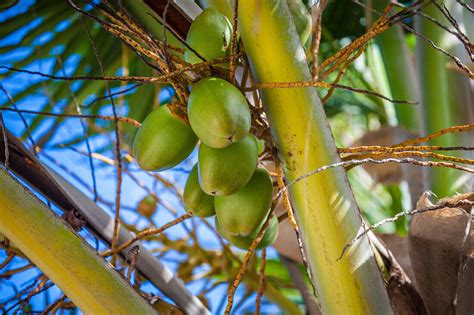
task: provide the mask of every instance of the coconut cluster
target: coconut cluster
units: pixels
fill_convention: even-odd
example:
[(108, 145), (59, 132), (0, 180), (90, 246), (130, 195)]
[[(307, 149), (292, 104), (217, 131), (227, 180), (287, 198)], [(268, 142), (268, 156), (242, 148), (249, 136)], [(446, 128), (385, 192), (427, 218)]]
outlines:
[[(205, 217), (216, 216), (215, 225), (220, 234), (237, 247), (247, 250), (263, 225), (269, 213), (272, 200), (272, 180), (265, 168), (258, 167), (259, 141), (250, 131), (251, 123), (251, 115), (246, 98), (239, 89), (227, 81), (217, 77), (209, 77), (201, 80), (192, 87), (187, 104), (187, 118), (189, 125), (181, 119), (167, 106), (162, 106), (148, 115), (134, 138), (133, 153), (140, 168), (149, 171), (161, 171), (174, 167), (189, 156), (199, 141), (198, 161), (189, 174), (184, 191), (184, 204), (186, 212), (194, 216)], [(190, 63), (202, 62), (201, 57), (207, 60), (228, 56), (233, 27), (226, 17), (213, 8), (208, 8), (201, 13), (191, 25), (186, 41), (194, 49), (184, 52), (185, 60)], [(263, 248), (272, 244), (276, 239), (278, 232), (278, 220), (274, 217), (263, 236), (258, 248)]]

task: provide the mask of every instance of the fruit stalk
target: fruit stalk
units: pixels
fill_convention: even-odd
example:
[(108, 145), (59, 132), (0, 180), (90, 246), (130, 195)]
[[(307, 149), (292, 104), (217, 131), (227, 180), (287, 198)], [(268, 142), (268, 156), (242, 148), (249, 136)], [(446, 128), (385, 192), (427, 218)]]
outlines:
[(127, 282), (87, 245), (76, 235), (49, 209), (29, 191), (1, 168), (0, 173), (0, 231), (8, 238), (35, 264), (85, 313), (104, 313), (157, 314), (143, 298), (139, 296)]
[[(323, 313), (334, 314), (393, 314), (382, 279), (382, 276), (374, 258), (374, 254), (367, 238), (362, 239), (339, 260), (343, 248), (354, 236), (361, 227), (362, 219), (346, 177), (344, 169), (340, 168), (319, 173), (297, 183), (289, 189), (289, 196), (297, 216), (306, 252), (314, 278)], [(289, 88), (287, 89), (264, 89), (263, 94), (264, 106), (284, 169), (286, 180), (290, 182), (303, 175), (323, 165), (334, 163), (339, 161), (333, 137), (315, 88)], [(264, 1), (248, 0), (239, 3), (239, 28), (244, 46), (251, 63), (253, 71), (259, 83), (284, 81), (306, 81), (311, 79), (305, 55), (285, 1), (271, 0)]]

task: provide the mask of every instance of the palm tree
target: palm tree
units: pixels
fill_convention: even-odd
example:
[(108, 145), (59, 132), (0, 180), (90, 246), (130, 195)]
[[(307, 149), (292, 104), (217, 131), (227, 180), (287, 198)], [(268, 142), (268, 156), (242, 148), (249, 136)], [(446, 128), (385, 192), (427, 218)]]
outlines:
[[(468, 66), (471, 46), (467, 34), (469, 4), (423, 1), (396, 8), (378, 2), (372, 7), (346, 1), (307, 3), (302, 21), (310, 24), (309, 11), (313, 19), (312, 39), (302, 43), (290, 9), (304, 6), (300, 1), (210, 1), (177, 3), (142, 1), (79, 5), (72, 1), (60, 3), (45, 0), (32, 4), (21, 14), (17, 5), (4, 12), (12, 16), (3, 20), (0, 32), (7, 41), (0, 51), (9, 55), (2, 57), (2, 145), (0, 159), (4, 164), (0, 194), (5, 260), (1, 267), (10, 266), (3, 276), (20, 275), (19, 261), (27, 261), (26, 270), (38, 267), (42, 273), (33, 279), (33, 285), (8, 301), (1, 301), (4, 311), (27, 307), (33, 295), (56, 285), (66, 294), (46, 306), (47, 310), (78, 307), (84, 311), (154, 312), (149, 303), (162, 312), (206, 312), (237, 311), (257, 295), (254, 309), (271, 310), (270, 302), (287, 313), (298, 313), (305, 307), (309, 313), (388, 313), (405, 310), (419, 313), (445, 306), (424, 290), (432, 284), (418, 267), (422, 259), (415, 255), (422, 239), (433, 245), (422, 262), (439, 266), (445, 263), (430, 235), (418, 234), (426, 218), (420, 214), (408, 230), (408, 221), (391, 220), (379, 232), (410, 236), (410, 254), (394, 249), (392, 254), (363, 223), (364, 218), (371, 224), (415, 204), (424, 188), (431, 188), (439, 197), (450, 196), (460, 182), (467, 183), (470, 161), (460, 150), (469, 151), (467, 140), (460, 137), (430, 144), (438, 147), (421, 148), (419, 144), (435, 138), (419, 139), (390, 148), (404, 140), (444, 129), (443, 133), (472, 131), (472, 109), (449, 101), (451, 96), (465, 100), (472, 88), (467, 81), (473, 76)], [(259, 236), (263, 235), (274, 213), (280, 218), (280, 235), (275, 244), (276, 253), (264, 250), (253, 255), (259, 240), (258, 236), (244, 256), (215, 232), (212, 221), (182, 215), (182, 177), (195, 161), (195, 154), (181, 164), (176, 172), (161, 173), (138, 172), (130, 151), (137, 126), (160, 104), (171, 103), (177, 112), (185, 114), (190, 85), (210, 75), (224, 78), (246, 92), (253, 114), (252, 132), (266, 143), (259, 162), (274, 174), (277, 198)], [(219, 67), (223, 60), (208, 60), (191, 66), (183, 60), (183, 51), (191, 49), (185, 41), (191, 22), (205, 6), (214, 6), (238, 27), (231, 41), (230, 68)], [(456, 277), (451, 289), (439, 288), (448, 303), (457, 296), (459, 310), (471, 307), (461, 287), (469, 288), (461, 266), (469, 266), (466, 238), (453, 232), (452, 254), (461, 258), (451, 268)], [(429, 204), (424, 193), (417, 210), (457, 211), (472, 204), (472, 195), (443, 200), (438, 204)], [(59, 152), (79, 155), (87, 167), (82, 170), (56, 157)], [(220, 303), (214, 303), (212, 290), (221, 284), (230, 284)], [(4, 129), (11, 122), (24, 123), (16, 137)], [(345, 172), (365, 162), (384, 165), (349, 171), (349, 184)], [(422, 166), (435, 166), (424, 181), (420, 181)], [(31, 96), (39, 93), (45, 101), (31, 108)], [(15, 91), (11, 80), (27, 80), (28, 84)], [(214, 237), (214, 246), (203, 241), (202, 229)], [(382, 145), (382, 147), (337, 149), (351, 145)], [(457, 146), (457, 156), (443, 154), (448, 146)], [(446, 46), (449, 36), (456, 38), (459, 48)], [(114, 174), (118, 184), (104, 180), (103, 173)], [(175, 225), (183, 228), (175, 234), (162, 233)], [(467, 214), (461, 211), (459, 227), (466, 226)], [(129, 196), (131, 186), (141, 189), (140, 196)], [(30, 188), (47, 200), (48, 206), (32, 195)], [(53, 215), (51, 209), (63, 212), (64, 222)], [(244, 285), (237, 291), (238, 303), (233, 303), (234, 294), (241, 281)], [(411, 254), (413, 269), (402, 260)], [(110, 258), (114, 271), (98, 253)], [(74, 119), (77, 130), (66, 134)], [(421, 100), (421, 110), (414, 110), (416, 101)], [(193, 283), (200, 283), (201, 290), (191, 289)], [(301, 263), (305, 272), (291, 267)], [(411, 61), (416, 50), (416, 71)], [(104, 182), (114, 187), (103, 192)], [(377, 126), (386, 126), (378, 131), (370, 130)], [(368, 132), (358, 140), (354, 135)], [(444, 100), (433, 107), (434, 99)], [(454, 94), (454, 86), (464, 87)], [(129, 201), (140, 202), (130, 208)], [(408, 279), (416, 279), (416, 288)]]

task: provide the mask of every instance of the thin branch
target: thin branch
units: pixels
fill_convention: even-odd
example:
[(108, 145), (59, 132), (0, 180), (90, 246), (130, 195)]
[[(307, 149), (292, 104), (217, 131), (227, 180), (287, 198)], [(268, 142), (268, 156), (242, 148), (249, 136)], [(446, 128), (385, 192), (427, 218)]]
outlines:
[(9, 253), (5, 260), (1, 263), (0, 264), (0, 270), (2, 269), (9, 264), (11, 260), (15, 257), (15, 254), (13, 253)]
[[(25, 127), (25, 132), (32, 145), (33, 149), (35, 146), (35, 142), (32, 137), (29, 131), (28, 122), (27, 124), (26, 120), (20, 112), (19, 115), (22, 122)], [(2, 83), (0, 81), (0, 88), (6, 96), (11, 104), (14, 108), (16, 110), (18, 110), (17, 104), (15, 102), (12, 97), (9, 93), (4, 87)], [(36, 153), (34, 149), (33, 152), (36, 156)]]
[[(163, 40), (164, 46), (162, 51), (164, 58), (165, 61), (168, 67), (163, 69), (163, 70), (167, 72), (167, 71), (172, 70), (173, 67), (168, 57), (167, 42), (167, 35), (168, 27), (166, 19), (167, 19), (167, 12), (169, 7), (171, 3), (170, 0), (167, 0), (164, 8), (163, 15)], [(150, 14), (150, 16), (154, 17)]]
[(361, 238), (369, 232), (385, 224), (397, 221), (400, 218), (407, 215), (412, 215), (420, 213), (439, 210), (445, 208), (456, 208), (462, 206), (474, 206), (474, 201), (466, 200), (467, 199), (454, 202), (442, 202), (439, 204), (417, 209), (406, 211), (402, 211), (393, 216), (394, 217), (387, 218), (365, 228), (362, 227), (362, 230), (358, 232), (356, 236), (349, 243), (345, 245), (340, 256), (337, 260), (340, 260), (350, 247)]
[(0, 123), (2, 131), (4, 146), (4, 166), (7, 170), (9, 166), (9, 146), (5, 123), (3, 117), (2, 112), (0, 112)]
[(239, 285), (241, 281), (250, 259), (255, 251), (263, 236), (270, 223), (271, 219), (273, 216), (273, 208), (269, 214), (265, 222), (260, 231), (256, 237), (253, 241), (245, 255), (241, 265), (237, 274), (231, 286), (228, 291), (227, 303), (225, 311), (225, 314), (229, 314), (232, 308), (234, 297), (235, 292)]
[[(100, 24), (103, 28), (119, 38), (132, 48), (143, 61), (153, 68), (158, 69), (149, 63), (146, 59), (141, 56), (142, 54), (147, 57), (159, 64), (161, 68), (166, 68), (160, 56), (151, 51), (147, 49), (140, 43), (138, 43), (128, 35), (130, 34), (130, 30), (114, 24), (107, 22), (92, 14), (88, 11), (83, 10), (75, 4), (72, 0), (68, 0), (68, 2), (75, 10), (83, 15), (88, 17)], [(94, 7), (97, 7), (97, 5), (91, 1), (88, 3)]]
[(0, 278), (7, 278), (11, 277), (11, 276), (28, 270), (35, 267), (36, 266), (32, 263), (28, 263), (28, 264), (22, 267), (17, 268), (8, 270), (1, 274), (0, 273)]
[[(451, 30), (447, 27), (438, 22), (437, 20), (428, 15), (426, 15), (427, 18), (438, 26), (442, 28), (453, 35), (458, 38), (463, 45), (471, 61), (473, 61), (472, 46), (468, 37), (464, 34), (455, 18), (452, 15), (445, 5), (444, 3), (438, 3), (434, 1), (432, 2), (445, 17), (451, 25), (455, 28), (456, 32)], [(425, 17), (425, 14), (421, 15)]]
[(318, 65), (319, 61), (318, 54), (319, 56), (319, 51), (321, 39), (322, 21), (322, 15), (327, 3), (327, 0), (321, 0), (318, 4), (313, 7), (313, 13), (314, 11), (313, 17), (316, 16), (315, 22), (313, 26), (313, 34), (311, 44), (312, 63), (311, 72), (313, 82), (318, 80), (319, 69)]
[[(352, 63), (355, 60), (364, 52), (365, 45), (359, 48), (359, 49), (355, 54), (344, 63), (341, 69), (337, 75), (335, 80), (334, 80), (332, 84), (337, 84), (345, 73), (348, 68)], [(331, 96), (335, 90), (335, 89), (334, 85), (327, 93), (324, 97), (321, 102), (325, 104)], [(323, 74), (324, 78), (325, 74)]]
[[(54, 80), (73, 81), (114, 81), (131, 82), (154, 83), (170, 83), (168, 80), (188, 71), (195, 71), (209, 67), (212, 65), (229, 61), (230, 57), (222, 57), (211, 60), (191, 65), (187, 65), (167, 74), (157, 77), (135, 76), (62, 76), (58, 76), (44, 73), (37, 71), (33, 71), (4, 66), (0, 66), (0, 69), (36, 75)], [(115, 94), (109, 93), (109, 97)]]
[(451, 133), (459, 133), (461, 132), (474, 130), (474, 124), (468, 124), (464, 125), (458, 125), (449, 127), (432, 133), (426, 136), (412, 139), (408, 139), (393, 146), (398, 147), (416, 144), (419, 143), (428, 142), (443, 135)]
[[(292, 226), (295, 231), (298, 230), (298, 225), (297, 225), (289, 199), (287, 191), (282, 192), (283, 201), (282, 199), (286, 212), (287, 216), (290, 220), (290, 222)], [(280, 161), (278, 159), (275, 164), (276, 171), (277, 175), (277, 182), (279, 189), (281, 189), (286, 186), (285, 185), (283, 177), (283, 173), (282, 173)]]
[[(64, 114), (44, 112), (29, 110), (18, 109), (6, 108), (0, 108), (0, 112), (3, 111), (8, 111), (20, 113), (31, 114), (41, 115), (55, 117), (77, 118), (81, 118), (98, 119), (112, 121), (116, 119), (112, 116), (94, 115), (71, 114)], [(131, 118), (127, 117), (122, 117), (118, 116), (116, 121), (118, 121), (130, 124), (138, 128), (141, 126), (141, 123)]]
[[(150, 189), (126, 168), (124, 167), (123, 172), (130, 177), (131, 180), (136, 184), (150, 195), (154, 197), (160, 205), (161, 205), (173, 215), (176, 216), (177, 212), (167, 203), (161, 198), (159, 198), (157, 194)], [(106, 164), (116, 166), (116, 161), (96, 152), (91, 153), (91, 157), (100, 161)], [(66, 146), (61, 144), (58, 145), (68, 149), (81, 155), (85, 156), (89, 155), (87, 153), (70, 146)], [(178, 199), (180, 196), (179, 192), (175, 189), (169, 189), (164, 183), (163, 185), (171, 191), (177, 194)], [(161, 179), (155, 178), (158, 182)]]
[(119, 95), (121, 95), (133, 90), (141, 86), (141, 83), (137, 83), (128, 88), (115, 92), (109, 95), (110, 94), (107, 94), (103, 96), (97, 97), (88, 104), (86, 105), (82, 105), (82, 107), (89, 107), (93, 105), (95, 103), (102, 100)]
[[(207, 60), (185, 41), (179, 39), (181, 44), (182, 44), (195, 55), (204, 62), (208, 61)], [(154, 20), (161, 24), (158, 19), (154, 16), (150, 14), (149, 14)], [(163, 27), (169, 29), (169, 27), (166, 23), (166, 25), (163, 25)]]
[(435, 152), (406, 151), (398, 152), (380, 152), (374, 151), (367, 154), (356, 155), (352, 155), (343, 159), (359, 159), (369, 157), (375, 158), (379, 159), (385, 157), (418, 157), (425, 158), (429, 157), (444, 161), (457, 162), (455, 163), (474, 165), (474, 160), (470, 159), (440, 154)]
[(456, 146), (452, 147), (436, 146), (402, 146), (390, 147), (374, 145), (369, 145), (367, 146), (361, 146), (345, 148), (338, 148), (338, 153), (352, 153), (371, 152), (375, 151), (384, 152), (390, 152), (411, 151), (473, 151), (474, 147)]
[(467, 3), (461, 0), (456, 0), (457, 4), (458, 3), (464, 7), (469, 11), (472, 13), (474, 13), (474, 8), (470, 7), (471, 6)]
[[(387, 23), (388, 19), (386, 16), (381, 16), (367, 32), (362, 35), (327, 59), (323, 61), (320, 66), (320, 70), (325, 68), (334, 63), (337, 63), (330, 69), (335, 69), (339, 63), (347, 59), (347, 56), (361, 47), (365, 46), (367, 42), (390, 27), (390, 23)], [(387, 10), (391, 8), (389, 3)], [(325, 72), (328, 73), (329, 70)]]
[(469, 67), (462, 63), (460, 59), (439, 46), (432, 40), (424, 35), (416, 31), (416, 30), (404, 23), (400, 23), (401, 26), (409, 31), (413, 33), (420, 38), (424, 40), (434, 49), (449, 57), (458, 66), (460, 70), (467, 74), (467, 75), (470, 79), (474, 79), (474, 74), (469, 68)]
[[(95, 169), (94, 165), (93, 160), (90, 155), (92, 151), (91, 147), (87, 128), (86, 123), (83, 119), (79, 119), (80, 123), (84, 136), (86, 147), (88, 154), (88, 158), (92, 181), (93, 192), (94, 198), (94, 202), (97, 202), (98, 197), (97, 188), (97, 182), (95, 174)], [(78, 115), (82, 115), (81, 107), (73, 90), (68, 80), (67, 82), (68, 91), (73, 101), (76, 111)], [(56, 59), (60, 66), (61, 71), (64, 77), (66, 74), (62, 60), (55, 50)]]
[[(447, 56), (454, 61), (461, 71), (467, 74), (470, 79), (474, 78), (474, 73), (469, 68), (469, 67), (462, 63), (459, 58), (455, 56), (439, 46), (426, 36), (418, 32), (408, 25), (403, 22), (409, 17), (418, 14), (427, 18), (422, 11), (423, 8), (431, 4), (434, 1), (425, 1), (421, 0), (413, 3), (405, 7), (399, 12), (385, 19), (384, 23), (381, 24), (382, 28), (377, 30), (375, 34), (371, 34), (372, 38), (379, 34), (387, 28), (396, 23), (400, 25), (407, 30), (426, 42), (436, 50)], [(368, 33), (375, 33), (373, 32), (367, 32), (340, 51), (346, 48), (351, 51), (355, 49), (349, 49), (350, 46), (356, 46), (361, 43), (355, 43), (366, 37)], [(340, 55), (336, 57), (339, 53), (330, 58), (331, 63), (339, 59)], [(432, 19), (428, 19), (435, 23), (440, 27), (445, 28), (440, 23)], [(356, 3), (365, 7), (365, 5), (360, 3), (359, 1), (353, 0)], [(381, 18), (385, 16), (389, 12), (386, 10)], [(372, 10), (377, 13), (377, 10)]]
[[(92, 193), (92, 189), (89, 185), (78, 173), (74, 172), (71, 170), (58, 160), (47, 154), (45, 150), (42, 150), (38, 152), (40, 152), (42, 156), (48, 160), (53, 163), (58, 167), (65, 172), (90, 192)], [(113, 204), (99, 196), (98, 201), (112, 208)], [(38, 149), (38, 147), (35, 148)], [(134, 208), (133, 211), (135, 210)]]
[(48, 74), (42, 72), (36, 71), (32, 71), (24, 69), (20, 69), (12, 67), (4, 66), (0, 66), (0, 70), (1, 69), (34, 75), (36, 75), (47, 78), (56, 80), (69, 81), (115, 81), (138, 82), (144, 82), (149, 83), (153, 82), (162, 83), (167, 83), (165, 82), (159, 82), (158, 78), (154, 78), (137, 76), (126, 76), (128, 77), (120, 76), (59, 76)]
[(420, 161), (412, 158), (408, 158), (398, 159), (394, 158), (380, 159), (366, 158), (364, 159), (357, 159), (345, 161), (323, 166), (312, 171), (306, 174), (299, 177), (285, 186), (284, 188), (279, 190), (276, 196), (280, 196), (283, 192), (287, 190), (292, 186), (304, 179), (323, 171), (334, 168), (339, 167), (355, 166), (364, 164), (369, 163), (379, 164), (392, 163), (398, 163), (411, 164), (420, 166), (431, 167), (441, 167), (452, 168), (457, 170), (464, 171), (470, 173), (474, 173), (474, 169), (461, 166), (454, 163), (441, 162), (429, 161)]
[(128, 282), (130, 282), (132, 273), (135, 268), (136, 263), (140, 252), (140, 247), (137, 245), (130, 249), (126, 256), (126, 260), (129, 265), (129, 267), (127, 273), (127, 278)]
[[(465, 48), (469, 55), (472, 61), (472, 56), (470, 47), (469, 40), (465, 34), (461, 30), (455, 19), (452, 16), (447, 8), (442, 3), (441, 5), (434, 1), (430, 1), (423, 6), (421, 6), (412, 12), (428, 20), (444, 30), (458, 38)], [(431, 2), (437, 7), (450, 23), (456, 30), (457, 32), (450, 29), (431, 16), (421, 11), (422, 8), (429, 5)], [(358, 1), (352, 1), (357, 4), (379, 15), (383, 15), (385, 13), (381, 13)], [(392, 22), (398, 22), (398, 24), (404, 24), (403, 19), (399, 19), (395, 20), (392, 20)]]
[(265, 287), (265, 275), (266, 255), (266, 249), (264, 248), (261, 253), (261, 262), (259, 272), (259, 283), (256, 300), (255, 309), (255, 313), (253, 313), (257, 315), (260, 314), (261, 301)]
[(61, 297), (47, 307), (42, 313), (43, 314), (49, 314), (51, 311), (51, 314), (56, 314), (56, 311), (53, 310), (57, 310), (57, 307), (67, 298), (65, 295), (61, 295), (63, 296)]
[(19, 301), (7, 309), (6, 312), (7, 313), (14, 308), (19, 305), (23, 305), (22, 306), (26, 305), (30, 301), (32, 297), (48, 290), (55, 285), (53, 282), (47, 282), (49, 279), (43, 275), (39, 276), (44, 278), (34, 289), (30, 291), (26, 297), (20, 301), (20, 297), (26, 293), (31, 287), (36, 285), (37, 282), (34, 282), (32, 286), (28, 286), (23, 292), (19, 294), (10, 301), (12, 301), (18, 298)]
[(229, 78), (230, 82), (234, 82), (235, 78), (236, 57), (238, 53), (237, 37), (238, 19), (238, 6), (239, 0), (235, 0), (234, 2), (233, 19), (233, 30), (231, 40), (231, 45), (230, 49), (231, 51), (231, 55), (229, 69), (230, 69)]
[(6, 11), (7, 10), (13, 7), (18, 4), (19, 0), (13, 0), (12, 3), (8, 4), (5, 5), (0, 7), (0, 12)]
[(159, 228), (148, 229), (141, 232), (137, 234), (134, 238), (129, 240), (116, 248), (112, 250), (110, 249), (103, 252), (100, 256), (106, 257), (117, 253), (123, 250), (131, 245), (135, 242), (143, 239), (150, 236), (155, 235), (161, 234), (163, 232), (167, 229), (182, 222), (187, 219), (191, 217), (189, 214), (185, 214), (168, 223)]
[(319, 81), (300, 81), (298, 82), (268, 82), (256, 84), (250, 87), (242, 89), (246, 92), (253, 91), (259, 89), (287, 88), (297, 88), (318, 87), (330, 89), (337, 88), (337, 89), (348, 90), (353, 92), (375, 96), (383, 99), (393, 103), (411, 104), (415, 105), (419, 103), (417, 102), (405, 100), (395, 100), (376, 92), (355, 88), (343, 85)]
[(306, 255), (300, 231), (294, 216), (294, 211), (289, 200), (288, 191), (284, 190), (285, 184), (284, 182), (282, 169), (280, 160), (275, 155), (275, 164), (277, 175), (277, 182), (279, 190), (283, 190), (282, 194), (283, 202), (286, 212), (287, 216), (290, 220), (290, 222), (295, 232), (298, 245), (298, 248), (300, 252), (304, 267), (312, 288), (314, 294), (316, 295), (316, 288), (313, 277)]
[[(117, 163), (116, 170), (117, 184), (115, 202), (115, 212), (114, 227), (113, 236), (112, 240), (111, 245), (112, 250), (115, 249), (118, 239), (119, 234), (120, 216), (121, 191), (122, 181), (122, 165), (120, 149), (120, 137), (117, 116), (118, 118), (117, 111), (113, 96), (110, 98), (114, 120), (115, 146), (115, 150), (114, 157)], [(103, 66), (100, 55), (94, 40), (87, 26), (84, 22), (81, 15), (79, 18), (84, 29), (90, 41), (98, 64), (100, 69), (101, 75), (105, 75), (104, 67)], [(113, 94), (112, 93), (110, 87), (107, 83), (105, 83), (106, 89), (109, 95)], [(113, 254), (112, 259), (112, 263), (115, 267), (115, 257)], [(68, 1), (71, 3), (71, 0)]]
[[(151, 46), (156, 47), (162, 47), (163, 43), (154, 38), (141, 23), (132, 16), (129, 16), (125, 10), (124, 12), (120, 2), (118, 7), (109, 8), (109, 7), (102, 4), (110, 5), (109, 1), (105, 0), (98, 4), (99, 5), (93, 4), (96, 8), (100, 9), (105, 15), (115, 23), (120, 24), (123, 28), (133, 32), (132, 33), (137, 37), (140, 38)], [(183, 54), (183, 50), (179, 48), (170, 46), (169, 49), (174, 50)]]

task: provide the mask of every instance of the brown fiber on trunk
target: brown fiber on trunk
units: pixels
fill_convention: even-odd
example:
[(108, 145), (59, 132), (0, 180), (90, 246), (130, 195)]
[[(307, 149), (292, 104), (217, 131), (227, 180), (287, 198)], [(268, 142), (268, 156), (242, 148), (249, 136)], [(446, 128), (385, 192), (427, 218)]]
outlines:
[[(472, 226), (468, 226), (470, 218), (470, 206), (452, 208), (446, 207), (438, 210), (421, 213), (414, 215), (409, 232), (409, 253), (415, 277), (416, 285), (427, 307), (430, 314), (471, 314), (474, 310), (472, 303), (474, 265), (473, 261), (474, 251), (474, 232)], [(439, 204), (445, 202), (454, 203), (463, 199), (474, 201), (474, 192), (440, 200)], [(418, 202), (417, 209), (425, 208), (432, 205), (428, 198), (429, 194), (425, 192)], [(468, 235), (466, 227), (471, 227)], [(463, 267), (460, 272), (460, 259)], [(458, 290), (458, 282), (460, 288), (466, 289)]]

